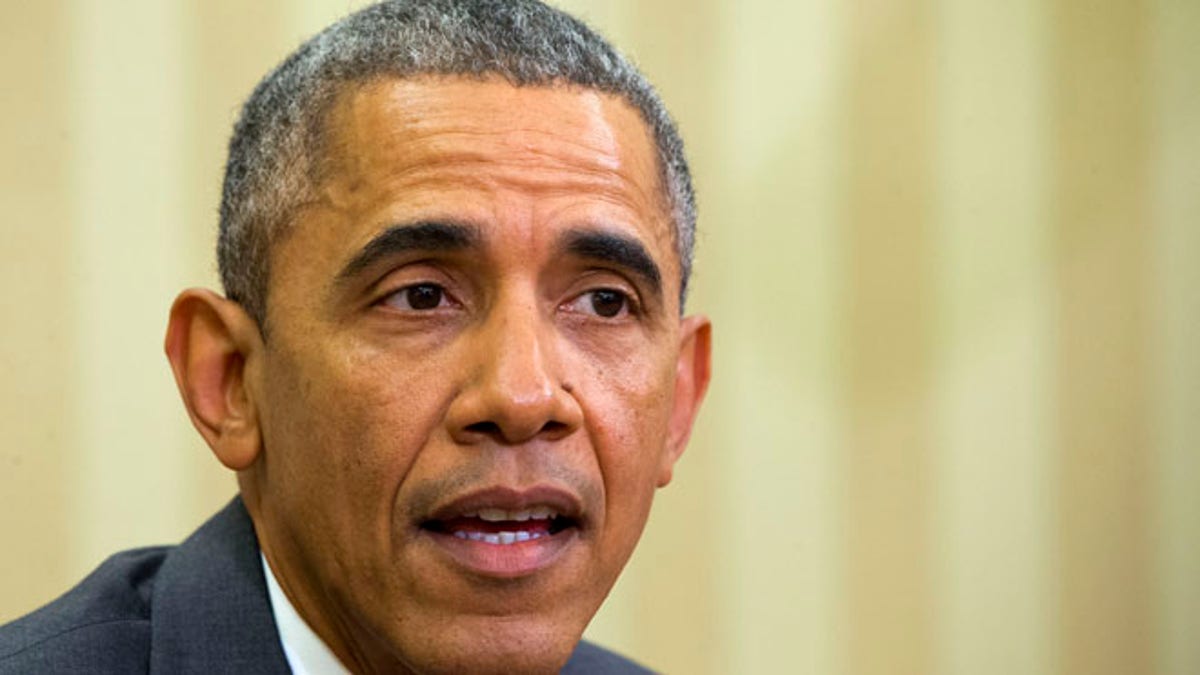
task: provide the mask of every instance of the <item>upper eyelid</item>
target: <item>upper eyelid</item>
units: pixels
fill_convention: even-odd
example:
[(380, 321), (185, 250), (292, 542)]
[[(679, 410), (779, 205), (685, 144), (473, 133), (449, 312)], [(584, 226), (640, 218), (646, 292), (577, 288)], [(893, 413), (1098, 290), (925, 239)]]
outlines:
[[(433, 260), (423, 259), (392, 267), (377, 277), (368, 287), (368, 292), (372, 295), (385, 295), (404, 288), (425, 283), (439, 286), (445, 289), (455, 284), (455, 278)], [(398, 276), (403, 274), (412, 274), (411, 278), (400, 281), (393, 280)]]
[[(446, 288), (444, 284), (426, 281), (415, 281), (394, 287), (373, 297), (369, 304), (369, 308), (373, 310), (384, 308), (391, 312), (398, 312), (416, 317), (424, 315), (435, 315), (441, 312), (462, 310), (466, 305), (464, 301)], [(392, 299), (402, 296), (410, 289), (418, 286), (434, 286), (441, 290), (442, 296), (438, 304), (434, 307), (423, 309), (395, 307), (392, 303)], [(408, 303), (407, 298), (403, 298), (403, 302)]]
[[(601, 291), (609, 291), (616, 292), (623, 296), (625, 302), (624, 313), (629, 317), (641, 317), (644, 313), (644, 306), (634, 294), (618, 288), (614, 288), (610, 286), (598, 286), (583, 290), (570, 296), (568, 300), (560, 303), (560, 307), (573, 305), (580, 302), (586, 302), (587, 296), (593, 293)], [(618, 317), (603, 317), (612, 320)]]
[[(644, 306), (643, 294), (638, 284), (620, 271), (607, 268), (596, 268), (583, 276), (580, 281), (583, 287), (572, 294), (571, 298), (577, 298), (587, 293), (602, 290), (611, 290), (621, 292), (630, 303), (640, 307)], [(614, 277), (621, 280), (619, 284), (599, 282), (587, 282), (591, 277), (601, 275), (608, 277)]]
[(422, 279), (403, 283), (396, 285), (382, 285), (379, 295), (383, 297), (387, 297), (406, 290), (422, 286), (430, 286), (435, 287), (445, 294), (452, 295), (449, 289), (445, 283), (438, 281)]
[(391, 298), (403, 293), (412, 287), (425, 285), (438, 287), (443, 295), (442, 302), (451, 307), (462, 307), (466, 304), (463, 298), (457, 293), (449, 288), (447, 283), (426, 277), (422, 277), (400, 283), (392, 284), (386, 283), (382, 280), (376, 284), (369, 297), (368, 307), (376, 307), (387, 304)]
[(382, 294), (376, 303), (381, 303), (405, 293), (414, 288), (424, 286), (436, 287), (442, 294), (441, 300), (452, 305), (461, 305), (461, 301), (454, 297), (442, 284), (431, 282), (418, 281), (413, 283), (403, 285), (397, 287), (393, 290)]
[[(611, 278), (621, 280), (617, 286), (621, 289), (628, 288), (631, 293), (639, 293), (640, 286), (637, 281), (637, 277), (626, 272), (619, 268), (603, 266), (588, 266), (579, 277), (580, 282), (584, 282), (595, 277)], [(601, 284), (597, 287), (607, 287)]]

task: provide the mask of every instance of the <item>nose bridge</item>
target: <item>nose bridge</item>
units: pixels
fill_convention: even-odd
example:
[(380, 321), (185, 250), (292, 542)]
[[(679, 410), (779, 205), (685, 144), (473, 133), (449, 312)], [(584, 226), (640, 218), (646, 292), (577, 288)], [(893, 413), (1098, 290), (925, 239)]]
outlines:
[(484, 329), (480, 379), (482, 385), (488, 388), (503, 401), (518, 407), (536, 406), (552, 398), (556, 384), (552, 372), (552, 346), (548, 345), (542, 320), (536, 303), (522, 298), (512, 298), (497, 304)]
[(474, 441), (484, 436), (495, 437), (506, 443), (525, 441), (540, 434), (566, 434), (578, 424), (580, 413), (562, 386), (554, 329), (543, 316), (534, 293), (508, 289), (493, 304), (469, 345), (472, 375), (451, 412), (451, 432), (462, 441)]

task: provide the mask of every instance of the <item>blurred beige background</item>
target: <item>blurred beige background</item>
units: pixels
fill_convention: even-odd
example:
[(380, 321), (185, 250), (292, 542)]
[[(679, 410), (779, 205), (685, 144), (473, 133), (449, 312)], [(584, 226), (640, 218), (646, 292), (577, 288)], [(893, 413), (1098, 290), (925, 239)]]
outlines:
[[(689, 144), (702, 202), (702, 234), (693, 310), (712, 314), (716, 327), (716, 384), (675, 483), (662, 493), (642, 547), (589, 634), (668, 673), (1185, 675), (1200, 673), (1200, 43), (1200, 4), (1192, 0), (1133, 2), (935, 0), (578, 0), (560, 3), (591, 20), (641, 63), (676, 113)], [(0, 229), (0, 621), (12, 618), (59, 594), (117, 548), (180, 540), (236, 489), (187, 423), (160, 347), (169, 301), (183, 286), (216, 283), (212, 250), (223, 147), (239, 103), (262, 74), (305, 36), (360, 2), (297, 0), (88, 1), (6, 0), (0, 8), (0, 183), (5, 223)]]

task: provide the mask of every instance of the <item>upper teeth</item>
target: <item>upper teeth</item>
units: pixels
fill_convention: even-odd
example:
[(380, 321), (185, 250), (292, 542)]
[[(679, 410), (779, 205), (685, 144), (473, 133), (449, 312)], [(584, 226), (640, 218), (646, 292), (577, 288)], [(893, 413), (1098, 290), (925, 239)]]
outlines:
[(475, 513), (464, 514), (464, 517), (475, 517), (488, 522), (505, 522), (509, 521), (524, 522), (532, 519), (537, 520), (551, 519), (558, 514), (550, 507), (540, 506), (527, 509), (512, 511), (495, 508), (484, 508)]
[(452, 535), (460, 539), (476, 541), (481, 541), (490, 544), (509, 545), (541, 538), (546, 535), (540, 532), (528, 532), (524, 531), (491, 533), (473, 532), (458, 530)]

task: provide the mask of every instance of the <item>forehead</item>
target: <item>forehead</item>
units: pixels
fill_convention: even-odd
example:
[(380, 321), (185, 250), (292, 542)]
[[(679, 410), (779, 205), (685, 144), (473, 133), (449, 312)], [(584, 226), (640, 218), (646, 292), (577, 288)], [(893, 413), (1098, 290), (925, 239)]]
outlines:
[(428, 76), (408, 79), (383, 78), (348, 88), (337, 99), (325, 122), (326, 153), (336, 169), (349, 172), (379, 169), (372, 162), (387, 161), (389, 171), (415, 169), (432, 162), (481, 160), (494, 161), (505, 157), (514, 162), (545, 158), (558, 159), (565, 169), (570, 163), (599, 172), (613, 172), (645, 183), (637, 188), (659, 188), (651, 134), (638, 113), (622, 99), (598, 91), (565, 85), (517, 87), (500, 78), (476, 79)]
[[(534, 206), (529, 218), (530, 226), (556, 211), (603, 207), (608, 216), (635, 226), (646, 243), (664, 254), (664, 266), (674, 267), (674, 237), (652, 135), (638, 112), (621, 98), (592, 90), (567, 86), (518, 87), (498, 78), (425, 77), (410, 79), (381, 79), (353, 86), (340, 94), (325, 120), (322, 147), (324, 159), (316, 207), (353, 215), (355, 222), (390, 217), (385, 213), (366, 214), (368, 210), (488, 209), (506, 199)], [(424, 214), (489, 219), (494, 213)], [(383, 227), (389, 223), (379, 221), (366, 227)]]

